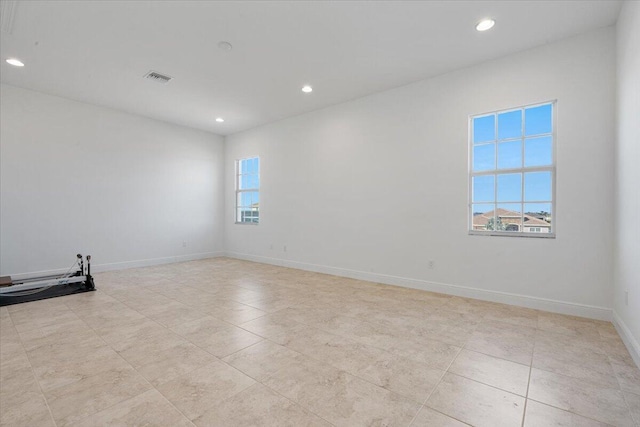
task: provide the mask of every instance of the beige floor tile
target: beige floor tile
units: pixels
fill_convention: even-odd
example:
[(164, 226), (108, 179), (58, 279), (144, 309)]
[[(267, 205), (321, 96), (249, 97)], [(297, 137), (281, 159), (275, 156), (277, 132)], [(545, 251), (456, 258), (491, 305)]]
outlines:
[(209, 352), (217, 357), (222, 358), (234, 353), (259, 342), (263, 340), (263, 338), (237, 327), (231, 327), (231, 328), (220, 331), (213, 334), (206, 340), (200, 341), (200, 345)]
[(28, 393), (22, 396), (22, 399), (18, 402), (11, 402), (3, 399), (0, 409), (0, 426), (25, 427), (55, 427), (56, 425), (47, 406), (44, 396), (39, 393)]
[(273, 313), (289, 307), (301, 304), (306, 302), (306, 300), (301, 298), (281, 297), (272, 297), (268, 298), (246, 302), (244, 304), (248, 305), (266, 312)]
[(618, 334), (616, 330), (614, 325), (610, 322), (603, 322), (597, 326), (598, 331), (602, 339), (603, 338), (617, 338)]
[(419, 404), (318, 361), (306, 357), (303, 361), (294, 363), (271, 376), (263, 383), (267, 386), (335, 425), (340, 426), (367, 425), (382, 425), (393, 426), (408, 425), (420, 408)]
[[(31, 303), (27, 303), (25, 309), (12, 312), (10, 315), (12, 322), (18, 332), (25, 332), (29, 330), (66, 322), (77, 320), (78, 316), (68, 309), (64, 303), (57, 301), (52, 305), (43, 304), (44, 300)], [(24, 304), (16, 304), (19, 305), (26, 305)]]
[(627, 392), (623, 392), (626, 401), (631, 413), (632, 417), (636, 423), (636, 424), (640, 426), (640, 395), (632, 393)]
[(603, 354), (607, 354), (607, 344), (601, 337), (587, 336), (571, 335), (545, 330), (538, 329), (536, 332), (535, 344), (536, 342), (536, 349), (550, 351), (559, 349), (565, 351), (573, 352), (579, 354), (586, 351)]
[(516, 362), (521, 364), (530, 365), (533, 351), (536, 332), (535, 329), (523, 326), (513, 325), (507, 323), (492, 321), (488, 321), (480, 324), (465, 346), (466, 349), (471, 350)]
[(468, 350), (462, 350), (452, 364), (448, 371), (458, 375), (522, 396), (526, 396), (530, 369), (528, 366), (476, 352)]
[(140, 336), (130, 340), (127, 346), (119, 351), (120, 355), (135, 368), (145, 365), (154, 361), (165, 360), (164, 354), (171, 349), (182, 346), (191, 345), (187, 340), (172, 332), (166, 329), (161, 333), (145, 336)]
[(486, 426), (490, 427), (507, 426), (518, 426), (522, 422), (525, 398), (452, 374), (448, 372), (426, 403), (427, 407), (431, 408), (457, 419), (475, 426)]
[(212, 316), (236, 325), (240, 325), (249, 321), (263, 316), (267, 314), (267, 312), (243, 304), (237, 303), (238, 305), (232, 308), (218, 306), (214, 306), (202, 308), (202, 311)]
[(243, 391), (215, 405), (201, 416), (193, 421), (197, 426), (210, 427), (226, 427), (230, 426), (241, 427), (251, 427), (256, 426), (271, 427), (330, 427), (331, 424), (305, 410), (298, 405), (272, 391), (261, 384), (257, 383)]
[(325, 323), (330, 321), (339, 314), (335, 312), (329, 307), (324, 308), (324, 307), (317, 305), (302, 305), (300, 306), (290, 307), (277, 313), (287, 318), (302, 324), (314, 326), (318, 327)]
[(587, 418), (556, 408), (532, 400), (528, 400), (526, 409), (524, 427), (607, 427), (607, 424)]
[(498, 307), (502, 306), (502, 305), (490, 302), (459, 297), (454, 296), (448, 299), (442, 306), (445, 309), (462, 313), (474, 314), (483, 317), (490, 311), (494, 311)]
[(98, 289), (94, 292), (90, 292), (70, 295), (61, 300), (66, 306), (72, 310), (82, 309), (91, 306), (99, 306), (108, 303), (115, 302), (115, 298), (107, 294), (100, 289)]
[(579, 351), (569, 350), (559, 341), (555, 348), (548, 346), (547, 347), (537, 346), (534, 351), (532, 367), (584, 380), (594, 384), (612, 388), (618, 388), (618, 383), (608, 357), (604, 354), (593, 352), (587, 349)]
[(163, 307), (159, 308), (148, 314), (143, 312), (146, 316), (164, 326), (171, 328), (175, 326), (209, 317), (208, 315), (184, 304), (176, 302), (172, 302), (172, 303)]
[(607, 354), (610, 358), (612, 362), (619, 363), (624, 363), (630, 366), (636, 366), (626, 346), (620, 337), (608, 337), (602, 338), (604, 345), (605, 350)]
[(96, 310), (96, 312), (86, 315), (77, 311), (79, 317), (86, 322), (88, 326), (94, 329), (98, 334), (102, 330), (108, 328), (116, 328), (130, 324), (134, 322), (141, 322), (146, 319), (143, 315), (121, 303), (119, 304), (104, 310)]
[(0, 373), (8, 369), (30, 368), (31, 366), (26, 353), (20, 343), (14, 343), (5, 342), (0, 344)]
[(278, 342), (276, 337), (286, 332), (293, 332), (303, 330), (307, 327), (306, 326), (289, 318), (286, 314), (280, 313), (269, 314), (239, 325), (240, 327), (246, 330), (265, 338), (268, 338), (273, 341)]
[(397, 356), (384, 350), (362, 344), (350, 339), (307, 327), (307, 329), (289, 333), (282, 334), (282, 338), (278, 338), (285, 346), (315, 359), (326, 362), (335, 367), (374, 384), (421, 403), (425, 400), (438, 383), (444, 372), (413, 360)]
[(214, 362), (216, 359), (213, 355), (190, 343), (186, 342), (170, 348), (149, 358), (149, 362), (136, 367), (137, 371), (150, 382), (155, 386), (170, 381), (196, 369)]
[(45, 366), (57, 363), (63, 363), (70, 360), (79, 359), (85, 359), (109, 350), (109, 346), (95, 334), (82, 334), (82, 340), (80, 341), (66, 339), (50, 344), (40, 346), (27, 352), (32, 365), (35, 367)]
[(224, 358), (223, 361), (243, 372), (249, 376), (259, 381), (263, 381), (280, 370), (285, 368), (295, 362), (300, 360), (304, 357), (299, 353), (282, 346), (269, 341), (263, 341), (244, 349)]
[(50, 390), (45, 395), (54, 418), (58, 426), (66, 426), (96, 413), (111, 406), (138, 395), (151, 388), (150, 384), (131, 368), (124, 370), (113, 370), (89, 377), (73, 383)]
[(87, 335), (93, 335), (96, 333), (90, 328), (81, 319), (77, 318), (70, 321), (55, 324), (28, 330), (19, 334), (22, 342), (26, 350), (32, 350), (40, 346), (45, 345), (60, 343), (64, 342), (70, 344), (84, 340)]
[(203, 415), (208, 409), (217, 404), (223, 399), (231, 397), (254, 384), (254, 380), (228, 365), (220, 361), (216, 361), (208, 365), (190, 372), (182, 376), (157, 386), (158, 390), (179, 410), (192, 421)]
[(538, 318), (538, 328), (544, 330), (549, 330), (558, 333), (574, 336), (593, 337), (591, 338), (601, 337), (598, 329), (600, 322), (589, 319), (578, 317), (546, 312), (540, 312)]
[(634, 393), (640, 395), (640, 369), (634, 365), (612, 362), (612, 366), (621, 389), (624, 391)]
[(427, 365), (432, 368), (443, 370), (447, 368), (461, 348), (443, 342), (427, 338), (388, 326), (384, 326), (330, 313), (319, 310), (311, 313), (310, 325), (322, 330), (349, 338), (361, 343), (367, 345), (385, 350), (395, 355), (413, 360)]
[(521, 326), (536, 328), (538, 321), (538, 315), (539, 311), (522, 307), (511, 306), (507, 305), (501, 305), (492, 310), (488, 310), (484, 317), (487, 320), (494, 320)]
[(169, 402), (156, 390), (152, 389), (130, 399), (124, 401), (88, 417), (74, 424), (75, 427), (95, 427), (118, 426), (134, 426), (161, 427), (165, 426), (180, 427), (188, 427), (194, 425), (185, 417)]
[(209, 335), (218, 331), (232, 327), (230, 323), (224, 321), (210, 316), (205, 317), (188, 322), (181, 323), (173, 326), (170, 329), (179, 335), (194, 341), (204, 339)]
[(29, 392), (40, 393), (40, 388), (31, 368), (29, 365), (15, 364), (13, 365), (7, 364), (0, 369), (0, 400), (4, 403), (10, 400), (16, 401), (20, 401), (23, 395)]
[[(458, 425), (464, 421), (476, 425), (489, 424), (498, 413), (497, 423), (515, 420), (528, 382), (529, 365), (534, 365), (527, 408), (527, 424), (597, 425), (595, 420), (621, 426), (632, 425), (632, 415), (640, 419), (640, 373), (611, 323), (309, 272), (231, 259), (221, 258), (95, 274), (99, 291), (0, 308), (0, 392), (2, 425), (44, 425), (53, 424), (41, 392), (41, 385), (60, 426), (83, 419), (86, 425), (184, 423), (180, 410), (202, 425), (256, 423), (256, 419), (267, 425), (321, 425), (326, 421), (338, 425), (408, 425)], [(427, 406), (417, 415), (422, 402), (432, 394)], [(150, 391), (154, 384), (164, 395)], [(440, 405), (437, 410), (428, 406), (434, 402)]]
[(96, 351), (85, 357), (67, 358), (57, 360), (51, 359), (40, 365), (33, 365), (33, 370), (40, 385), (43, 391), (47, 391), (62, 386), (70, 384), (95, 375), (113, 370), (123, 369), (124, 371), (131, 366), (124, 360), (110, 347), (105, 346), (97, 349)]
[(168, 334), (168, 332), (166, 328), (149, 319), (145, 319), (141, 321), (136, 321), (116, 327), (111, 327), (97, 328), (96, 333), (113, 348), (119, 352), (124, 351), (137, 343), (142, 339), (146, 339), (153, 336)]
[(463, 427), (468, 425), (425, 406), (420, 411), (411, 424), (410, 427)]
[(589, 382), (532, 368), (528, 397), (539, 402), (606, 423), (622, 427), (634, 425), (622, 393), (619, 389), (596, 386)]

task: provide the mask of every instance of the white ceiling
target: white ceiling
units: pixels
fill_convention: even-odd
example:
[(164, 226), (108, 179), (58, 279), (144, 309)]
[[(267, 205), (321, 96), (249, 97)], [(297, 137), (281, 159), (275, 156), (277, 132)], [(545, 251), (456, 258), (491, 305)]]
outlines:
[[(621, 5), (619, 1), (458, 1), (392, 2), (339, 1), (300, 2), (286, 1), (240, 2), (135, 1), (17, 1), (11, 34), (1, 33), (1, 81), (10, 84), (105, 106), (224, 135), (405, 84), (615, 23)], [(175, 78), (166, 86), (142, 78), (151, 69)], [(474, 30), (475, 23), (488, 15), (497, 21), (495, 28), (482, 34)], [(27, 65), (20, 69), (4, 63), (7, 57), (18, 57)], [(216, 47), (220, 40), (232, 42), (234, 49), (228, 53)], [(303, 94), (300, 89), (306, 83), (314, 87), (313, 94)], [(217, 116), (225, 117), (225, 123), (215, 123)]]

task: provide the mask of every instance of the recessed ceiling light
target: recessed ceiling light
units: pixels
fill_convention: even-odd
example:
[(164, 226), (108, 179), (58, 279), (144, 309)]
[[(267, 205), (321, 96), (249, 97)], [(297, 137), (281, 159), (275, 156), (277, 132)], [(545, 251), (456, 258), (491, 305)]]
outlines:
[(224, 119), (220, 117), (219, 117), (214, 120), (219, 123), (225, 122), (224, 121)]
[(23, 67), (24, 65), (24, 63), (17, 59), (13, 58), (10, 58), (5, 61), (11, 65), (18, 67)]
[(232, 44), (226, 41), (221, 41), (218, 43), (218, 47), (221, 49), (225, 51), (231, 51), (233, 47)]
[(301, 90), (305, 93), (309, 93), (313, 91), (313, 88), (311, 86), (307, 85), (306, 85), (304, 86), (303, 86)]
[(490, 29), (495, 25), (495, 21), (492, 19), (485, 19), (481, 21), (476, 25), (476, 30), (482, 32)]

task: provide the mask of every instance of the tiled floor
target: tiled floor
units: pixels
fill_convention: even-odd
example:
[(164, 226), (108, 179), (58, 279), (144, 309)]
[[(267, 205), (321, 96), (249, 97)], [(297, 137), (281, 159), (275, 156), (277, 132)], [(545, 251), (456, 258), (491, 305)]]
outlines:
[(6, 307), (0, 309), (0, 425), (51, 426), (157, 425), (162, 426), (457, 426), (640, 426), (640, 374), (611, 323), (585, 319), (223, 258), (96, 274), (97, 292)]

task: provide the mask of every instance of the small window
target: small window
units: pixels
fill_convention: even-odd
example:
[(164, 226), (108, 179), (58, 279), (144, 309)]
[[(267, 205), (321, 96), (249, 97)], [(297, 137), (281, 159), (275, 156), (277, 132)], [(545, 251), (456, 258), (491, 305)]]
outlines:
[(245, 224), (259, 224), (259, 190), (260, 186), (259, 165), (259, 157), (236, 160), (236, 223)]
[(555, 176), (554, 146), (555, 142), (555, 102), (541, 104), (484, 114), (470, 117), (469, 148), (470, 167), (469, 185), (470, 234), (476, 234), (523, 236), (529, 234), (548, 237), (554, 236)]

